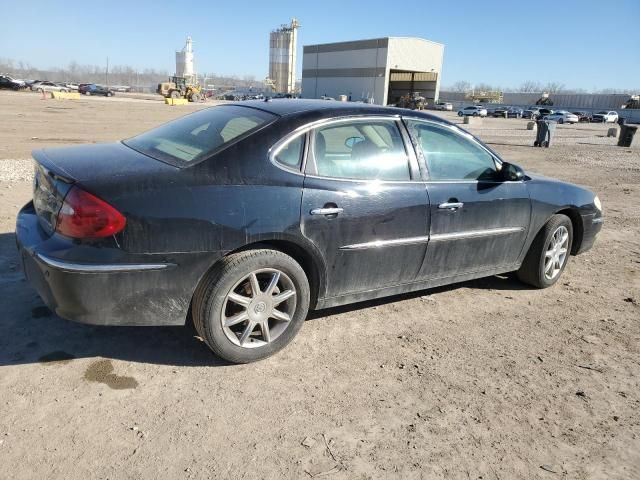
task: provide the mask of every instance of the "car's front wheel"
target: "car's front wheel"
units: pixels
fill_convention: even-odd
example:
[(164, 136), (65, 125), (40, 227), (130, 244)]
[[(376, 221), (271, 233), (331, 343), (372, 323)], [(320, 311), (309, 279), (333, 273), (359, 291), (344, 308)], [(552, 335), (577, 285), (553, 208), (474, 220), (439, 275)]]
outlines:
[(538, 288), (548, 288), (557, 282), (565, 268), (570, 255), (573, 238), (573, 227), (571, 221), (566, 215), (555, 214), (547, 223), (538, 234), (534, 240), (517, 274), (520, 280)]
[(195, 292), (192, 307), (192, 315), (196, 330), (215, 354), (233, 363), (246, 363), (259, 360), (272, 355), (286, 346), (293, 338), (301, 327), (306, 317), (310, 301), (309, 282), (303, 269), (293, 258), (279, 251), (268, 249), (256, 249), (232, 254), (225, 258), (208, 273)]

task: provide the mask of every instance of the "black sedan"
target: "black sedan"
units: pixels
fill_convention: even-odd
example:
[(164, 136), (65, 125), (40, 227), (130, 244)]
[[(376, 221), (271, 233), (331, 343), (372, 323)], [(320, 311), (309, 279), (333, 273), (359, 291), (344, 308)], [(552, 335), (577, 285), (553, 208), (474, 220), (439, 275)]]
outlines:
[(523, 117), (523, 109), (516, 107), (507, 106), (503, 107), (499, 107), (493, 110), (491, 115), (494, 117), (514, 118), (518, 118), (518, 119)]
[(573, 111), (575, 112), (571, 112), (578, 117), (578, 122), (581, 123), (589, 123), (591, 120), (591, 114), (587, 112), (583, 111)]
[(269, 356), (285, 346), (300, 329), (309, 309), (320, 309), (514, 271), (522, 281), (540, 289), (556, 284), (570, 257), (590, 249), (604, 221), (599, 198), (582, 187), (530, 174), (503, 159), (460, 127), (423, 112), (353, 103), (294, 100), (244, 102), (202, 110), (120, 143), (35, 150), (34, 200), (21, 209), (17, 221), (17, 239), (26, 275), (48, 306), (62, 317), (85, 323), (107, 325), (183, 325), (190, 314), (199, 333), (214, 352), (232, 362), (249, 362)]
[(116, 94), (113, 89), (101, 85), (91, 84), (80, 84), (78, 88), (79, 93), (90, 96), (90, 95), (94, 95), (110, 97)]

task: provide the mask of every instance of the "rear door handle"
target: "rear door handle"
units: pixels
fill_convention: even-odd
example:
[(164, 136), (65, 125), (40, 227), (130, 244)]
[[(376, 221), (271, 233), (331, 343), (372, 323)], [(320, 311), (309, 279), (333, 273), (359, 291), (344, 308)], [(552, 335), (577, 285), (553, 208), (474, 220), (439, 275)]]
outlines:
[(312, 214), (310, 215), (335, 215), (339, 214), (343, 212), (343, 208), (337, 207), (326, 207), (324, 208), (320, 208), (312, 209), (310, 213)]
[(457, 210), (463, 207), (464, 203), (460, 202), (446, 202), (441, 204), (437, 207), (440, 209), (444, 209), (448, 210), (453, 211)]

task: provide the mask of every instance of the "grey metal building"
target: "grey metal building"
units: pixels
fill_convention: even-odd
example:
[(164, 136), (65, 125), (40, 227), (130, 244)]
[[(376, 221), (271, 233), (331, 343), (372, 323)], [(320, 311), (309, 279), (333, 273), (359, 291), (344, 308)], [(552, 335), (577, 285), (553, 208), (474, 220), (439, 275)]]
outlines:
[(318, 98), (325, 96), (337, 98), (341, 95), (347, 95), (353, 100), (369, 100), (374, 103), (384, 105), (396, 102), (404, 94), (415, 92), (425, 97), (430, 104), (438, 99), (444, 51), (444, 45), (424, 39), (412, 37), (387, 37), (383, 38), (303, 46), (302, 98)]

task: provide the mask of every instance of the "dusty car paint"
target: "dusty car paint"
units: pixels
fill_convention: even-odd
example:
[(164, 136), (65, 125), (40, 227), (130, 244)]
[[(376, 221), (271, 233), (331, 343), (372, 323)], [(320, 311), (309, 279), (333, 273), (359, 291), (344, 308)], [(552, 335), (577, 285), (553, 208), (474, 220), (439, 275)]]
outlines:
[[(447, 125), (445, 121), (422, 112), (349, 103), (283, 100), (268, 102), (243, 102), (247, 108), (262, 108), (280, 117), (273, 123), (199, 163), (184, 167), (169, 165), (132, 150), (121, 143), (72, 147), (34, 151), (34, 158), (63, 181), (73, 182), (117, 208), (127, 219), (126, 229), (111, 238), (77, 241), (42, 230), (31, 202), (19, 213), (16, 230), (27, 276), (48, 305), (63, 317), (87, 323), (141, 325), (177, 325), (185, 322), (194, 290), (207, 271), (227, 253), (264, 244), (286, 251), (303, 265), (313, 289), (312, 307), (321, 308), (516, 270), (540, 228), (555, 212), (567, 212), (575, 223), (574, 255), (589, 248), (601, 226), (601, 214), (593, 204), (594, 193), (567, 183), (531, 176), (519, 182), (471, 182), (452, 184), (431, 181), (415, 139), (404, 129), (403, 134), (412, 163), (412, 180), (405, 182), (351, 181), (322, 178), (278, 166), (270, 158), (275, 144), (320, 122), (347, 116), (381, 116), (402, 123), (402, 118), (416, 118)], [(345, 211), (336, 217), (310, 215), (311, 210), (337, 204)], [(101, 271), (95, 266), (141, 265), (149, 264), (163, 268)], [(454, 199), (466, 204), (460, 212), (443, 211), (438, 204)], [(59, 261), (79, 268), (60, 268)]]

